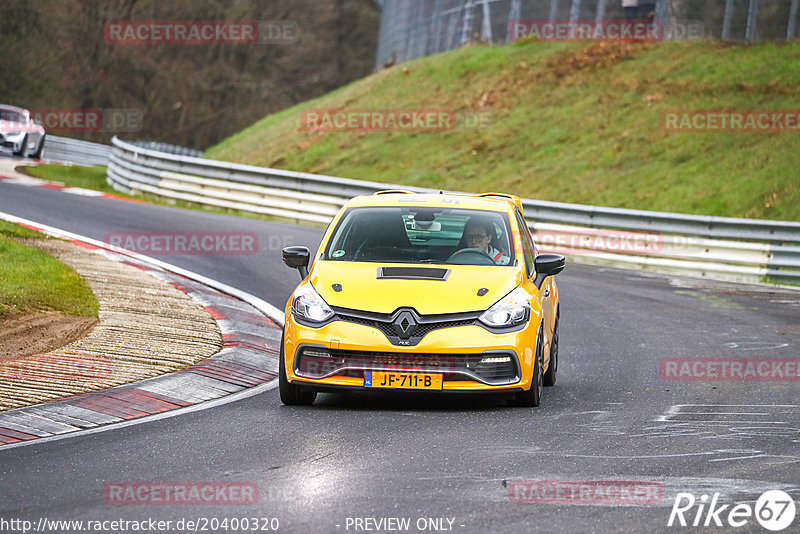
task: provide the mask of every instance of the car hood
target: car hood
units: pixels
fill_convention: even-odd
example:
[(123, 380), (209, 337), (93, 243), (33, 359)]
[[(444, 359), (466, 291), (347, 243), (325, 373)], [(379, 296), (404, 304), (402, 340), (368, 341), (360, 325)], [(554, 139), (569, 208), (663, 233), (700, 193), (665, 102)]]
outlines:
[[(521, 281), (521, 270), (515, 267), (504, 266), (429, 265), (387, 264), (320, 260), (315, 263), (311, 276), (311, 282), (318, 293), (330, 306), (390, 314), (400, 307), (411, 307), (423, 315), (467, 312), (485, 310), (516, 287)], [(449, 269), (445, 280), (423, 278), (424, 272), (415, 272), (410, 269)], [(401, 268), (401, 278), (379, 278), (380, 268)], [(336, 284), (342, 285), (340, 292), (333, 289)], [(477, 295), (482, 288), (488, 289), (481, 296)], [(398, 272), (391, 272), (391, 276), (397, 276)]]

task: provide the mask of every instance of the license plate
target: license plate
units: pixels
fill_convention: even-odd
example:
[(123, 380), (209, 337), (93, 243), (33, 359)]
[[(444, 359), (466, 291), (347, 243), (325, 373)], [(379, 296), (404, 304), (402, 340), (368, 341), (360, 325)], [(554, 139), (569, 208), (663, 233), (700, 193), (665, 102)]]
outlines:
[(365, 371), (365, 387), (384, 388), (417, 389), (429, 389), (442, 390), (442, 375), (438, 374), (407, 372), (391, 372)]

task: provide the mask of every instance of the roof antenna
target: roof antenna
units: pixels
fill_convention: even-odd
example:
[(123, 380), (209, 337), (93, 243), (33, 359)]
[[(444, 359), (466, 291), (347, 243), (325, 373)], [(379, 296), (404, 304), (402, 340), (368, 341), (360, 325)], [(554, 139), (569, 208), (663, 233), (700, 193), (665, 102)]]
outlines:
[(443, 190), (440, 190), (439, 194), (442, 195), (443, 194)]

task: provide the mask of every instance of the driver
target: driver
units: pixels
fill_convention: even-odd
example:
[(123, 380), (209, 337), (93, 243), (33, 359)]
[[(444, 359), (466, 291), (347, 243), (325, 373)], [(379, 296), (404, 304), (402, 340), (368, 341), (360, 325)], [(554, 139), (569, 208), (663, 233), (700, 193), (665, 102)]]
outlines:
[(491, 245), (492, 237), (495, 233), (494, 225), (490, 221), (474, 217), (470, 218), (465, 227), (463, 237), (467, 247), (477, 249), (483, 251), (491, 257), (497, 265), (508, 265), (510, 260), (509, 256), (503, 251), (499, 250)]

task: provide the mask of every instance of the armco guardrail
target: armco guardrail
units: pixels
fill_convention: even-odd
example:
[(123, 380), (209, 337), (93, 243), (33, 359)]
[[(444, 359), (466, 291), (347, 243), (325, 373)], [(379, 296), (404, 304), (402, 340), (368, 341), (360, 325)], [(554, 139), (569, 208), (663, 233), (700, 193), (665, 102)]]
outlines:
[[(702, 216), (589, 206), (527, 199), (523, 203), (526, 219), (534, 232), (541, 249), (563, 252), (572, 258), (587, 262), (631, 266), (698, 276), (745, 281), (758, 281), (768, 278), (776, 281), (800, 283), (800, 223)], [(114, 138), (108, 167), (108, 183), (126, 193), (146, 193), (158, 197), (303, 221), (327, 224), (346, 201), (354, 196), (392, 188), (429, 193), (434, 190), (258, 167), (158, 152)]]
[(127, 141), (130, 143), (143, 148), (160, 152), (181, 155), (196, 157), (203, 157), (204, 153), (202, 151), (168, 143), (152, 141)]
[(108, 145), (96, 143), (69, 138), (56, 136), (48, 134), (46, 137), (43, 155), (43, 159), (48, 160), (91, 166), (98, 165), (107, 165), (111, 149)]

